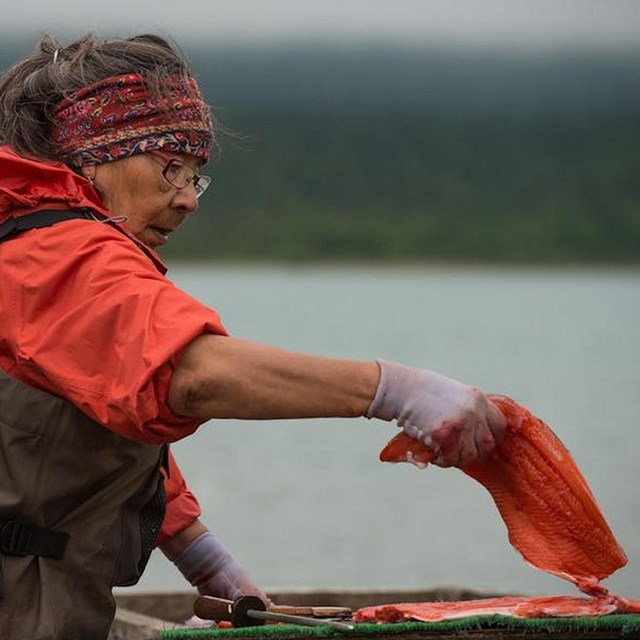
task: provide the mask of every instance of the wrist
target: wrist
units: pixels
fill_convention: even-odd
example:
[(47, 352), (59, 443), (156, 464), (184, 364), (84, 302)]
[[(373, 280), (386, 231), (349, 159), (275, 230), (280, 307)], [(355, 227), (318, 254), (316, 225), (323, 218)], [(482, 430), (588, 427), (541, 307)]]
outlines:
[(206, 582), (213, 576), (219, 573), (232, 559), (231, 555), (219, 539), (209, 531), (205, 531), (193, 540), (172, 560), (181, 573), (193, 586), (198, 587)]
[(409, 367), (401, 364), (381, 359), (375, 359), (380, 371), (379, 382), (375, 394), (367, 411), (366, 417), (389, 421), (400, 418), (405, 410), (408, 397), (420, 386), (420, 379), (424, 378), (426, 371)]
[(188, 545), (173, 561), (176, 566), (187, 580), (203, 595), (209, 595), (232, 600), (242, 595), (255, 595), (261, 598), (269, 606), (270, 601), (264, 592), (255, 586), (244, 568), (237, 562), (218, 538), (212, 532), (206, 531)]

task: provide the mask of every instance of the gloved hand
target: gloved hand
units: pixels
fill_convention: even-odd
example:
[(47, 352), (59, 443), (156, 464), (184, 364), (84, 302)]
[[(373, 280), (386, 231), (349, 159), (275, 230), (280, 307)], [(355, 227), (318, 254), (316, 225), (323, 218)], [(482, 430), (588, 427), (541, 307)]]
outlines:
[(442, 467), (455, 466), (467, 466), (488, 456), (503, 437), (506, 421), (502, 414), (479, 389), (462, 383), (432, 371), (408, 367), (400, 364), (376, 359), (380, 368), (381, 378), (375, 395), (366, 415), (389, 421), (395, 419), (407, 434), (423, 443), (435, 453), (434, 463)]
[(188, 544), (185, 548), (173, 561), (183, 575), (198, 591), (202, 595), (208, 595), (233, 600), (242, 595), (254, 595), (260, 597), (267, 606), (272, 606), (271, 602), (264, 592), (255, 586), (242, 566), (235, 560), (217, 537), (212, 533), (207, 531)]

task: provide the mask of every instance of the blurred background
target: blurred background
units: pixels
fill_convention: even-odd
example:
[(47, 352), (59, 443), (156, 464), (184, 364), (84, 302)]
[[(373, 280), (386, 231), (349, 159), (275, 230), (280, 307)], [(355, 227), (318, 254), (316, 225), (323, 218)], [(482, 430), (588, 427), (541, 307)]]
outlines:
[(227, 135), (220, 135), (221, 157), (207, 169), (215, 176), (215, 189), (202, 204), (203, 211), (167, 247), (165, 256), (220, 259), (440, 261), (636, 263), (640, 260), (640, 182), (638, 175), (640, 140), (640, 3), (634, 0), (338, 1), (248, 1), (232, 3), (195, 0), (188, 3), (112, 1), (88, 10), (84, 1), (66, 0), (50, 6), (28, 0), (13, 7), (1, 25), (0, 64), (4, 67), (30, 50), (39, 32), (51, 32), (66, 41), (91, 29), (100, 35), (131, 35), (152, 30), (173, 38), (191, 58), (205, 93)]
[[(5, 13), (0, 28), (0, 66), (5, 67), (29, 52), (40, 33), (49, 32), (66, 42), (90, 30), (104, 36), (156, 32), (174, 39), (189, 56), (222, 128), (219, 158), (205, 168), (216, 179), (198, 211), (163, 250), (177, 284), (218, 310), (233, 334), (312, 353), (367, 359), (377, 356), (432, 368), (517, 399), (546, 420), (570, 448), (628, 556), (630, 565), (612, 578), (609, 586), (629, 596), (640, 597), (640, 505), (637, 496), (640, 398), (640, 3), (635, 0), (370, 0), (190, 2), (111, 0), (107, 5), (68, 0), (50, 4), (22, 0)], [(278, 421), (265, 425), (230, 420), (208, 424), (174, 449), (202, 506), (206, 523), (219, 533), (260, 584), (267, 587), (427, 587), (447, 585), (521, 593), (573, 593), (573, 586), (527, 567), (510, 547), (503, 526), (486, 492), (456, 470), (417, 470), (377, 463), (377, 452), (395, 432), (392, 426), (361, 421)], [(186, 587), (176, 571), (157, 554), (138, 589), (167, 590)]]

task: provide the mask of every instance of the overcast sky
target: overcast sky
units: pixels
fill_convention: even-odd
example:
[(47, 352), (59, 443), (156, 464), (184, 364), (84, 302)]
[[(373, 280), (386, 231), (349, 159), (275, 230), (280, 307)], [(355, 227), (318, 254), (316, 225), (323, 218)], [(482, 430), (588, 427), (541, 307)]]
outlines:
[(402, 43), (441, 40), (470, 45), (493, 43), (557, 46), (573, 43), (596, 46), (640, 44), (640, 0), (286, 0), (108, 0), (101, 2), (82, 0), (18, 0), (3, 12), (0, 30), (3, 34), (22, 32), (28, 37), (44, 31), (57, 35), (82, 33), (91, 30), (102, 35), (128, 34), (155, 31), (181, 39), (192, 37), (211, 42), (259, 42), (285, 39), (336, 38), (385, 40)]

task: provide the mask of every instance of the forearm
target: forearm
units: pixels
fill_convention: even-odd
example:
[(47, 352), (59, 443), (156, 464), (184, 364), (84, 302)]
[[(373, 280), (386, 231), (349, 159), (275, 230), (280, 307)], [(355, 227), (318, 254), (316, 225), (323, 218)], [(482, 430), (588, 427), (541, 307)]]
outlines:
[(194, 340), (184, 351), (172, 379), (169, 392), (169, 405), (177, 415), (211, 418), (271, 419), (278, 418), (350, 417), (363, 416), (369, 407), (379, 381), (379, 369), (377, 363), (325, 358), (297, 353), (226, 336), (208, 335)]
[(504, 433), (505, 418), (480, 390), (429, 370), (417, 369), (381, 360), (369, 363), (310, 356), (224, 336), (206, 335), (191, 342), (184, 351), (171, 380), (168, 399), (171, 410), (178, 415), (208, 418), (271, 419), (284, 418), (349, 417), (363, 416), (396, 422), (411, 436), (422, 441), (435, 452), (435, 464), (467, 466), (490, 455)]

